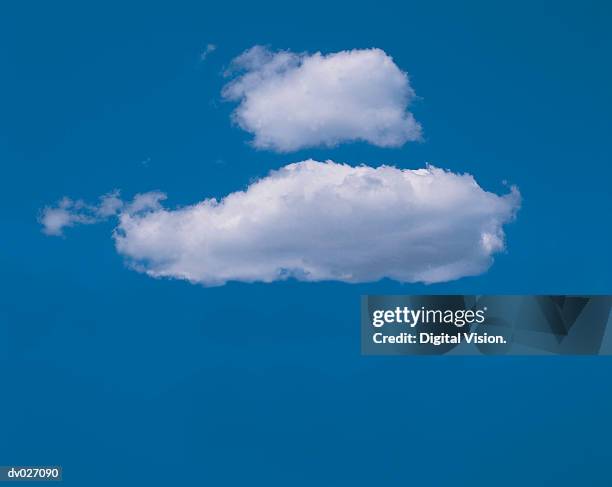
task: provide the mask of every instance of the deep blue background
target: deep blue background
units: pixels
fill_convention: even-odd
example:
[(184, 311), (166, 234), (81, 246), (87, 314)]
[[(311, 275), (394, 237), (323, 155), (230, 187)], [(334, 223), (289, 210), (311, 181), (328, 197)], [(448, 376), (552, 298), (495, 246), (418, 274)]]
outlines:
[[(612, 293), (611, 218), (612, 9), (609, 2), (405, 2), (312, 2), (302, 3), (233, 2), (186, 4), (86, 5), (44, 2), (0, 6), (0, 269), (0, 464), (62, 464), (67, 485), (367, 485), (611, 485), (612, 383), (608, 358), (361, 357), (359, 347), (359, 295), (370, 293)], [(170, 205), (187, 204), (240, 189), (270, 169), (309, 157), (347, 162), (422, 167), (425, 162), (474, 175), (484, 188), (503, 193), (503, 179), (519, 186), (525, 200), (516, 222), (507, 227), (508, 247), (486, 275), (430, 286), (384, 282), (360, 285), (321, 283), (232, 284), (207, 289), (178, 281), (154, 280), (126, 269), (112, 247), (111, 223), (68, 230), (66, 239), (44, 237), (36, 220), (39, 209), (64, 195), (89, 200), (117, 187), (127, 196), (157, 188), (168, 193)], [(427, 140), (394, 151), (361, 144), (282, 155), (255, 151), (246, 144), (249, 136), (229, 123), (230, 105), (219, 100), (223, 69), (233, 57), (256, 43), (302, 51), (381, 47), (407, 72), (420, 99), (413, 107)], [(209, 42), (219, 47), (202, 63), (198, 56)]]

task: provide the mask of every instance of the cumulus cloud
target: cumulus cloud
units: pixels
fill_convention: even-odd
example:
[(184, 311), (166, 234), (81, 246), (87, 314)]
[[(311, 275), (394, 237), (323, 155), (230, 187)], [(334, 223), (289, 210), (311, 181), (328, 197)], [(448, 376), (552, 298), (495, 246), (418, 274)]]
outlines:
[(520, 194), (516, 188), (501, 196), (483, 190), (471, 175), (453, 173), (431, 166), (417, 170), (403, 170), (393, 167), (355, 167), (330, 161), (325, 163), (309, 160), (286, 166), (253, 183), (245, 190), (232, 193), (221, 200), (207, 199), (194, 205), (175, 209), (162, 208), (160, 202), (164, 195), (159, 193), (140, 195), (149, 203), (140, 206), (124, 205), (114, 236), (117, 251), (124, 256), (133, 268), (154, 277), (170, 277), (208, 285), (221, 285), (228, 281), (269, 282), (291, 278), (304, 281), (334, 280), (352, 283), (374, 281), (387, 277), (398, 281), (434, 283), (482, 273), (492, 264), (492, 255), (505, 249), (503, 225), (513, 219), (520, 205)]
[(382, 147), (396, 147), (421, 138), (421, 128), (407, 108), (415, 96), (406, 73), (400, 70), (391, 57), (379, 49), (358, 49), (328, 54), (300, 54), (287, 51), (273, 52), (261, 46), (254, 46), (234, 60), (227, 74), (236, 76), (223, 88), (222, 97), (239, 103), (233, 114), (234, 121), (244, 130), (254, 135), (253, 145), (258, 148), (284, 152), (319, 146), (334, 146), (342, 142), (363, 141)]

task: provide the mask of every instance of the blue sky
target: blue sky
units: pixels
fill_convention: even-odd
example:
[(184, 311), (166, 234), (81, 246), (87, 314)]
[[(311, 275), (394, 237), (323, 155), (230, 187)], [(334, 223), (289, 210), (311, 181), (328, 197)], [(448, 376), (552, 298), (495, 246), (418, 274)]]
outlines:
[[(610, 114), (612, 110), (610, 7), (603, 2), (557, 3), (426, 2), (402, 5), (313, 2), (300, 8), (270, 3), (92, 6), (72, 4), (5, 7), (0, 26), (2, 73), (0, 132), (2, 238), (0, 257), (4, 276), (0, 298), (0, 377), (5, 391), (0, 406), (0, 464), (62, 464), (67, 485), (179, 485), (264, 483), (271, 485), (395, 485), (409, 480), (418, 485), (608, 484), (607, 439), (612, 430), (608, 416), (612, 398), (605, 359), (361, 357), (359, 350), (359, 297), (363, 294), (454, 293), (610, 293), (611, 280)], [(433, 285), (403, 284), (387, 280), (366, 284), (279, 282), (271, 284), (230, 283), (214, 289), (171, 280), (157, 280), (128, 270), (112, 246), (112, 222), (66, 230), (66, 239), (45, 237), (36, 218), (41, 208), (65, 195), (90, 201), (117, 187), (127, 195), (155, 189), (167, 192), (169, 205), (184, 205), (241, 189), (270, 170), (307, 158), (417, 168), (428, 162), (459, 173), (468, 172), (487, 190), (504, 193), (504, 180), (519, 187), (524, 201), (516, 221), (506, 226), (507, 248), (486, 274)], [(233, 104), (221, 101), (222, 72), (236, 55), (256, 44), (300, 52), (380, 47), (408, 74), (419, 99), (410, 108), (424, 129), (424, 141), (393, 149), (358, 143), (280, 154), (251, 148), (247, 134), (229, 122)], [(101, 466), (110, 469), (89, 482), (83, 479)], [(199, 56), (210, 42), (218, 47), (202, 62)]]

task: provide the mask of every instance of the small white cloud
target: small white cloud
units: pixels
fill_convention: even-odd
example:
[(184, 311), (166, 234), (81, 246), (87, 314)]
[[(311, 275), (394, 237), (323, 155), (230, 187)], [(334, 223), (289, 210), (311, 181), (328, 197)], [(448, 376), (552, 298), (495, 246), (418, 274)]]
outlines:
[(46, 207), (41, 213), (39, 220), (43, 227), (43, 232), (48, 235), (59, 236), (63, 235), (63, 229), (74, 225), (77, 223), (88, 223), (87, 219), (73, 208), (73, 202), (68, 198), (64, 198), (54, 207)]
[(119, 191), (114, 191), (102, 197), (98, 206), (94, 208), (94, 213), (100, 218), (106, 218), (117, 214), (123, 205), (123, 201), (119, 197)]
[(62, 236), (65, 228), (74, 226), (78, 224), (93, 224), (115, 215), (121, 210), (123, 203), (119, 196), (119, 191), (116, 190), (100, 197), (98, 205), (88, 205), (81, 200), (75, 200), (65, 197), (60, 200), (55, 207), (45, 207), (41, 212), (39, 220), (43, 227), (43, 233), (53, 236)]
[(204, 61), (210, 54), (216, 50), (216, 45), (212, 44), (207, 44), (206, 48), (200, 53), (200, 61)]
[(137, 214), (137, 213), (161, 209), (161, 201), (165, 200), (167, 197), (164, 193), (157, 191), (153, 191), (151, 192), (136, 194), (131, 203), (125, 206), (125, 212), (129, 214)]
[(407, 108), (415, 96), (406, 73), (400, 70), (391, 57), (379, 49), (357, 49), (324, 55), (318, 52), (314, 54), (300, 54), (287, 51), (273, 52), (261, 46), (255, 46), (236, 58), (226, 74), (230, 76), (241, 73), (224, 87), (222, 95), (225, 99), (240, 102), (233, 114), (234, 121), (243, 129), (254, 135), (253, 145), (258, 148), (284, 152), (319, 146), (334, 146), (342, 142), (363, 141), (382, 147), (396, 147), (421, 138), (421, 128)]
[(329, 161), (325, 163), (310, 160), (289, 165), (250, 185), (246, 190), (232, 193), (220, 201), (208, 199), (192, 206), (171, 210), (160, 207), (161, 193), (152, 193), (145, 206), (134, 212), (135, 201), (119, 214), (119, 223), (114, 233), (116, 248), (135, 269), (155, 277), (172, 277), (206, 285), (221, 285), (228, 281), (269, 282), (293, 278), (304, 281), (334, 280), (354, 283), (380, 280), (385, 277), (404, 282), (439, 282), (482, 273), (492, 264), (492, 255), (505, 249), (503, 225), (512, 220), (520, 205), (520, 195), (516, 187), (503, 197), (483, 190), (470, 175), (459, 175), (430, 166), (419, 170), (402, 170), (392, 167), (354, 167)]

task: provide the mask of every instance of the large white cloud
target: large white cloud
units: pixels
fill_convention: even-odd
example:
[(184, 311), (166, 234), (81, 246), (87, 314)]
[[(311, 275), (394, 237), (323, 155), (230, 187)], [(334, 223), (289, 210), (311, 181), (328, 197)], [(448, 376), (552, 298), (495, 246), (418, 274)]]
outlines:
[(407, 108), (415, 96), (406, 73), (400, 70), (389, 55), (379, 49), (352, 50), (329, 54), (299, 54), (288, 51), (272, 52), (261, 46), (255, 46), (234, 59), (230, 72), (240, 74), (225, 86), (222, 93), (224, 98), (240, 102), (233, 114), (234, 121), (242, 128), (254, 135), (253, 145), (258, 148), (287, 152), (315, 146), (334, 146), (342, 142), (362, 140), (381, 147), (398, 147), (409, 141), (421, 139), (421, 128)]
[(417, 170), (403, 170), (386, 166), (375, 168), (366, 166), (354, 167), (329, 161), (325, 163), (310, 160), (286, 166), (249, 186), (246, 190), (232, 193), (220, 201), (208, 199), (194, 205), (172, 210), (160, 207), (161, 193), (152, 194), (145, 205), (126, 205), (119, 215), (119, 223), (114, 233), (117, 251), (124, 255), (134, 268), (155, 277), (173, 277), (207, 285), (219, 285), (229, 281), (268, 282), (290, 278), (306, 281), (332, 280), (350, 282), (374, 281), (385, 277), (404, 282), (439, 282), (482, 273), (491, 265), (493, 254), (504, 249), (504, 224), (512, 220), (520, 204), (520, 193), (514, 188), (503, 196), (484, 191), (469, 174), (459, 175), (430, 166)]

